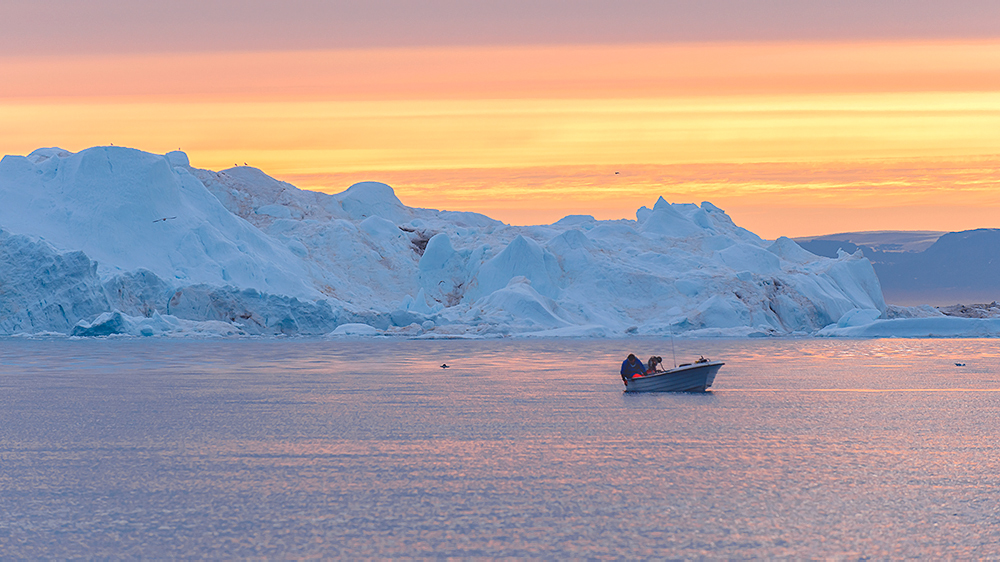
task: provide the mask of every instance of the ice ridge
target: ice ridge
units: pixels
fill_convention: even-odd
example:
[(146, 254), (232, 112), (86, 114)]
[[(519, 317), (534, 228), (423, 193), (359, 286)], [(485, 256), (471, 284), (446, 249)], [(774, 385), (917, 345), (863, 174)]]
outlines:
[(5, 156), (0, 167), (0, 334), (137, 335), (329, 334), (353, 337), (375, 333), (422, 337), (470, 337), (514, 335), (608, 336), (674, 334), (703, 335), (815, 334), (856, 310), (876, 311), (852, 316), (875, 321), (888, 310), (871, 264), (860, 254), (826, 258), (811, 254), (786, 237), (771, 243), (738, 226), (717, 206), (657, 202), (636, 212), (637, 220), (601, 220), (574, 214), (550, 225), (510, 226), (480, 214), (407, 207), (387, 184), (363, 181), (335, 195), (298, 189), (247, 166), (217, 171), (194, 169), (182, 151), (159, 155), (121, 147), (97, 147), (74, 153), (56, 148), (40, 149), (27, 156)]

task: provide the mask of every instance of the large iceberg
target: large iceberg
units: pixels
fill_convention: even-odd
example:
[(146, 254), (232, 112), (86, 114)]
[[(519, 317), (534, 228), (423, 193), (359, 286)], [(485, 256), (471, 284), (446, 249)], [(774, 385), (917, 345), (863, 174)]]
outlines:
[(82, 335), (237, 334), (397, 334), (414, 337), (461, 337), (498, 335), (768, 335), (834, 333), (857, 325), (836, 326), (846, 315), (875, 323), (889, 311), (870, 262), (859, 253), (827, 258), (808, 253), (787, 237), (768, 242), (737, 225), (713, 204), (672, 204), (662, 199), (637, 211), (635, 220), (597, 220), (588, 216), (569, 216), (548, 226), (511, 226), (478, 214), (406, 207), (386, 184), (365, 181), (334, 195), (298, 189), (250, 167), (239, 167), (217, 172), (192, 168), (183, 152), (156, 155), (121, 147), (95, 147), (75, 154), (61, 149), (42, 149), (25, 156), (5, 156), (0, 167), (0, 334), (51, 332)]

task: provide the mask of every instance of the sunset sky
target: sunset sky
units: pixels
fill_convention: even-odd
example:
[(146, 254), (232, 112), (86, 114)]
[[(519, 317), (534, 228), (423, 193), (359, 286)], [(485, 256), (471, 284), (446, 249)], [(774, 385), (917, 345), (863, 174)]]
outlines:
[(388, 182), (407, 205), (481, 212), (514, 224), (550, 223), (567, 214), (591, 214), (599, 218), (634, 218), (635, 209), (662, 196), (673, 202), (713, 201), (742, 225), (768, 238), (878, 229), (959, 230), (1000, 225), (1000, 3), (993, 1), (826, 2), (773, 0), (641, 1), (508, 1), (498, 2), (378, 0), (366, 2), (178, 2), (146, 4), (117, 0), (0, 3), (0, 154), (25, 154), (44, 145), (74, 150), (112, 143), (160, 153), (181, 148), (197, 167), (221, 169), (245, 162), (300, 187), (336, 193), (362, 179)]

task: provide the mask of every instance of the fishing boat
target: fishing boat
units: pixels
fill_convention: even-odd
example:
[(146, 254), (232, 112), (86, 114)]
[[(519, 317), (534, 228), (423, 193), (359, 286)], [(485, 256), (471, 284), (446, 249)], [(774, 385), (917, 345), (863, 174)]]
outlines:
[(650, 374), (640, 375), (625, 380), (626, 392), (632, 393), (643, 392), (704, 392), (713, 384), (716, 374), (724, 363), (720, 361), (712, 361), (702, 358), (693, 363), (681, 365), (672, 369)]

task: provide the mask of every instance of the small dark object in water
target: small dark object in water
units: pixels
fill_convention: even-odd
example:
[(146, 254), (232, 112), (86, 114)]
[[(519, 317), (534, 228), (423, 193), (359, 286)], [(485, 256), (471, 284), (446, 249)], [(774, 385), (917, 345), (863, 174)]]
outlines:
[(966, 364), (964, 363), (955, 363), (956, 366), (966, 366)]
[(446, 369), (450, 367), (450, 366), (445, 363), (446, 364), (442, 364), (441, 367), (442, 369)]

